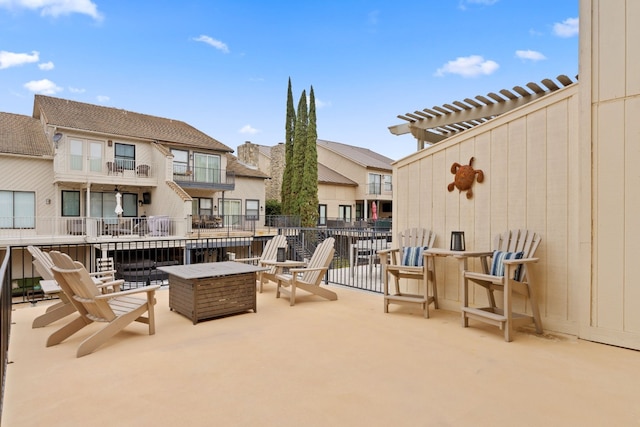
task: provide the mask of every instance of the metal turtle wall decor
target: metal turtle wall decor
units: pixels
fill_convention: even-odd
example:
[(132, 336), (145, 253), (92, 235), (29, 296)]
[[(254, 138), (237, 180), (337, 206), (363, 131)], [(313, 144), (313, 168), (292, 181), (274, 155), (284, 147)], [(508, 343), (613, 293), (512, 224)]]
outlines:
[(482, 170), (475, 170), (472, 165), (475, 157), (471, 157), (468, 165), (461, 165), (457, 162), (452, 164), (451, 169), (451, 173), (455, 175), (454, 181), (448, 185), (448, 191), (450, 192), (457, 188), (460, 192), (465, 191), (467, 199), (471, 199), (473, 195), (472, 188), (473, 183), (477, 180), (478, 183), (482, 183), (484, 179), (484, 174)]

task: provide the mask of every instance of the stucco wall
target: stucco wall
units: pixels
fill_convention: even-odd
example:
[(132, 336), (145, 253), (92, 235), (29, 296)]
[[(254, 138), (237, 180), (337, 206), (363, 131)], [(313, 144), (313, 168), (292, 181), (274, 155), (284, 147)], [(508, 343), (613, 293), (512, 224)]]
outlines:
[(352, 219), (355, 219), (355, 208), (354, 206), (356, 187), (352, 186), (343, 186), (320, 184), (318, 186), (318, 198), (321, 204), (327, 204), (327, 217), (331, 219), (339, 218), (339, 205), (347, 205), (352, 206)]
[[(436, 247), (449, 247), (451, 231), (460, 230), (465, 232), (467, 248), (473, 250), (490, 250), (495, 235), (509, 229), (530, 229), (542, 235), (542, 243), (536, 254), (541, 260), (534, 268), (538, 279), (539, 299), (545, 328), (568, 333), (577, 333), (577, 303), (575, 280), (579, 270), (578, 255), (572, 248), (578, 247), (578, 124), (578, 87), (573, 85), (517, 109), (477, 128), (420, 151), (394, 164), (394, 235), (408, 227), (425, 227), (437, 232)], [(440, 305), (447, 309), (460, 310), (460, 296), (458, 265), (455, 259), (437, 259), (436, 265)], [(474, 168), (484, 170), (485, 181), (473, 185), (473, 198), (467, 199), (465, 193), (449, 192), (446, 186), (455, 179), (450, 169), (453, 163), (468, 164), (471, 157), (475, 157)], [(487, 293), (478, 289), (472, 296), (472, 304), (485, 304)], [(514, 309), (529, 311), (522, 300), (517, 301)], [(472, 268), (480, 270), (478, 260), (469, 263)], [(405, 285), (415, 288), (416, 282)]]

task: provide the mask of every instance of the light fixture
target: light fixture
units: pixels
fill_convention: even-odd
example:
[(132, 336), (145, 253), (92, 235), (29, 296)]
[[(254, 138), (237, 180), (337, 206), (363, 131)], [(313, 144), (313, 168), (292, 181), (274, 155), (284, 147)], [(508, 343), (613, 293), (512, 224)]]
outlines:
[(215, 204), (213, 207), (214, 212), (215, 211), (217, 211), (217, 207)]
[(263, 211), (264, 210), (264, 206), (260, 206), (260, 211)]
[(52, 137), (56, 149), (58, 148), (58, 144), (63, 135), (62, 133), (57, 132), (53, 135), (53, 139)]
[(142, 200), (138, 200), (138, 204), (140, 208), (141, 207), (143, 206), (143, 202)]

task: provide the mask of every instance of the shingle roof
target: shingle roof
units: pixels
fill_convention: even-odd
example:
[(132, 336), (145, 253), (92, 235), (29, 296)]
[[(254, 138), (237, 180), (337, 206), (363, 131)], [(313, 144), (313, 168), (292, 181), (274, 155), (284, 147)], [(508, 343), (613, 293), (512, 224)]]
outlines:
[(364, 167), (365, 167), (392, 171), (392, 166), (391, 165), (394, 160), (368, 149), (335, 142), (317, 139), (317, 145), (337, 153)]
[(230, 154), (227, 154), (227, 170), (235, 172), (235, 176), (241, 176), (255, 178), (261, 178), (265, 179), (269, 178), (269, 176), (256, 168), (252, 168), (242, 163), (234, 156)]
[(31, 117), (9, 113), (0, 113), (0, 152), (4, 153), (37, 156), (53, 156), (53, 149), (52, 145), (47, 139), (40, 121)]
[(140, 138), (189, 146), (229, 152), (234, 152), (231, 148), (182, 121), (164, 118), (132, 112), (126, 110), (96, 105), (41, 95), (35, 95), (33, 116), (38, 119), (43, 114), (46, 123), (57, 127), (91, 131), (111, 135)]
[(322, 164), (318, 163), (318, 182), (324, 184), (344, 185), (353, 186), (357, 186), (357, 183)]

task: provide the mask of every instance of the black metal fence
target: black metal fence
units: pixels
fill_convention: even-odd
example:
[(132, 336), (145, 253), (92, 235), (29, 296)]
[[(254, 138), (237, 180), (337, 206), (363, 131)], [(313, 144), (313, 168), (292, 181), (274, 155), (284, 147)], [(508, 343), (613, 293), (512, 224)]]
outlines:
[[(38, 245), (44, 251), (56, 250), (69, 254), (73, 259), (81, 262), (91, 271), (97, 270), (97, 259), (102, 258), (112, 258), (116, 271), (116, 278), (125, 280), (124, 289), (151, 284), (168, 285), (168, 274), (157, 268), (162, 266), (227, 261), (231, 252), (235, 258), (260, 257), (265, 244), (273, 235), (255, 235), (245, 237), (218, 237), (191, 239), (129, 240), (76, 244)], [(326, 277), (327, 282), (380, 293), (382, 273), (377, 252), (390, 246), (391, 232), (383, 230), (348, 228), (309, 228), (291, 227), (278, 229), (279, 234), (286, 234), (288, 243), (287, 258), (296, 260), (310, 259), (318, 243), (329, 237), (335, 238), (335, 256)], [(36, 302), (48, 298), (42, 291), (39, 284), (41, 278), (32, 263), (32, 258), (25, 246), (13, 246), (11, 254), (11, 277), (7, 286), (14, 303)]]
[(8, 350), (10, 337), (12, 304), (11, 295), (10, 267), (11, 252), (8, 248), (4, 254), (0, 253), (1, 260), (0, 269), (0, 349), (2, 356), (0, 371), (0, 424), (1, 424), (6, 373), (8, 361)]

